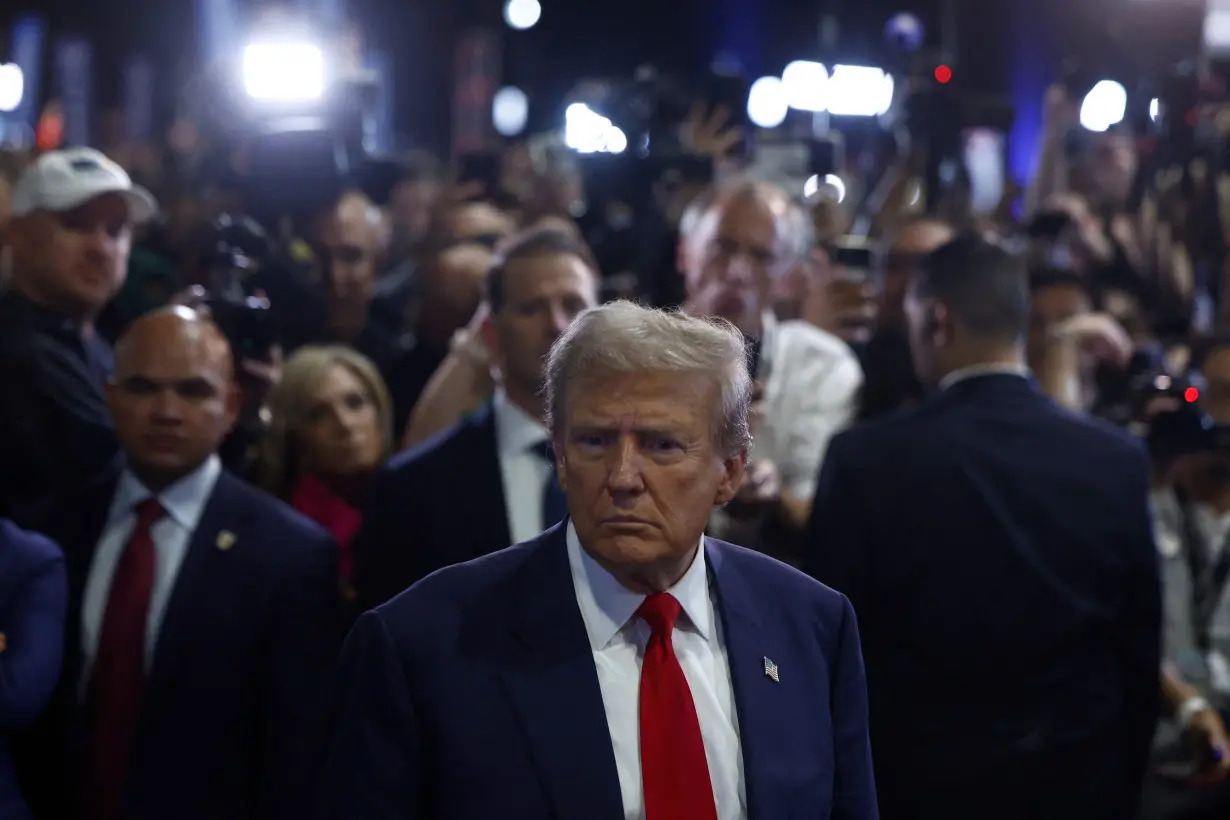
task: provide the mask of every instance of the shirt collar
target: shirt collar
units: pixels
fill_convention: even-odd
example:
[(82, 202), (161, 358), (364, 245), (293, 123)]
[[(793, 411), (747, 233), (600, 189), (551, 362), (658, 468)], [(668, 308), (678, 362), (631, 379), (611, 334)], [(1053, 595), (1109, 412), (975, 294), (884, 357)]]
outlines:
[(1009, 375), (1027, 378), (1032, 374), (1029, 368), (1023, 364), (995, 363), (993, 364), (980, 364), (955, 370), (946, 375), (939, 383), (940, 390), (946, 390), (958, 383), (978, 377), (996, 375)]
[[(569, 521), (566, 534), (567, 549), (578, 603), (593, 651), (601, 651), (631, 620), (647, 596), (627, 589), (585, 552), (580, 542), (573, 523)], [(704, 541), (702, 537), (695, 559), (680, 581), (667, 591), (676, 598), (693, 630), (707, 641), (712, 640), (713, 616), (709, 600)]]
[(520, 455), (549, 439), (549, 434), (542, 422), (534, 418), (510, 400), (504, 390), (497, 390), (493, 402), (497, 443), (502, 456)]
[[(195, 530), (221, 471), (221, 464), (217, 455), (212, 455), (203, 464), (156, 495), (169, 517), (186, 530)], [(114, 521), (131, 513), (137, 504), (155, 495), (128, 469), (121, 474), (110, 509), (109, 521)]]
[(770, 310), (764, 310), (762, 314), (761, 344), (766, 347), (771, 344), (777, 331), (779, 323), (777, 318), (774, 312)]

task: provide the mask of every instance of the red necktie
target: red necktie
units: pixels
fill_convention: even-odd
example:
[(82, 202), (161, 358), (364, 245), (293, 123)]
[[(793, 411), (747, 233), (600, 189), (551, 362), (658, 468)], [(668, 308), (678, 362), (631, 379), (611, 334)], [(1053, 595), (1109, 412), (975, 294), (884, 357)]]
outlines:
[(717, 812), (699, 722), (687, 680), (673, 649), (673, 628), (682, 610), (678, 601), (667, 592), (648, 596), (636, 613), (649, 625), (653, 631), (645, 653), (641, 674), (639, 712), (642, 776), (647, 820), (716, 820)]
[(90, 741), (91, 774), (84, 808), (86, 816), (96, 820), (115, 820), (120, 816), (121, 802), (138, 716), (145, 674), (145, 655), (148, 618), (157, 562), (156, 550), (150, 531), (151, 525), (166, 514), (157, 498), (149, 498), (136, 506), (137, 520), (129, 540), (116, 566), (109, 592), (90, 683), (90, 705), (93, 720)]

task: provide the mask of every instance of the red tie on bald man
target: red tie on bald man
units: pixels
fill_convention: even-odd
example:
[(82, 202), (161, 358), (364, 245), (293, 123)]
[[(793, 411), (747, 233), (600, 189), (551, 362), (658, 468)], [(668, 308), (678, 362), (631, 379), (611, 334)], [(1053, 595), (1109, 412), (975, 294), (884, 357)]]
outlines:
[(120, 820), (123, 793), (145, 678), (145, 660), (148, 617), (157, 564), (156, 548), (149, 530), (166, 513), (157, 498), (149, 498), (136, 506), (137, 520), (129, 540), (116, 566), (109, 592), (90, 683), (90, 708), (92, 712), (92, 728), (90, 742), (90, 774), (84, 804), (84, 815), (91, 820)]
[(699, 721), (688, 683), (673, 647), (673, 629), (682, 609), (678, 601), (667, 592), (647, 597), (636, 613), (651, 627), (652, 633), (646, 649), (641, 672), (639, 714), (642, 775), (647, 820), (716, 820), (717, 814)]

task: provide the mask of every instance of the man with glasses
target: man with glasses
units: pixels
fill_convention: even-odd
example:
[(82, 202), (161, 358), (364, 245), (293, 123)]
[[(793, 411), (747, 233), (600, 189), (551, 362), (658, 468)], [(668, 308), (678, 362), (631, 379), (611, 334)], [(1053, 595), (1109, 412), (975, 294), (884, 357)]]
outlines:
[(852, 420), (863, 375), (855, 355), (839, 338), (803, 321), (779, 322), (770, 308), (777, 283), (794, 265), (811, 254), (811, 232), (806, 215), (780, 188), (760, 182), (739, 179), (711, 191), (691, 206), (682, 223), (679, 260), (687, 296), (686, 309), (689, 313), (728, 320), (750, 340), (754, 352), (753, 375), (759, 386), (754, 455), (741, 490), (716, 529), (744, 544), (759, 542), (744, 529), (728, 530), (736, 522), (783, 527), (788, 534), (801, 530), (808, 521), (817, 473), (830, 438)]
[(112, 368), (112, 350), (95, 332), (93, 320), (124, 283), (134, 225), (148, 220), (157, 209), (151, 194), (134, 184), (120, 167), (90, 148), (46, 153), (27, 169), (14, 187), (8, 238), (12, 253), (12, 273), (7, 292), (0, 294), (0, 450), (0, 509), (25, 518), (36, 516), (42, 504), (75, 484), (106, 473), (114, 463), (116, 447), (102, 392)]

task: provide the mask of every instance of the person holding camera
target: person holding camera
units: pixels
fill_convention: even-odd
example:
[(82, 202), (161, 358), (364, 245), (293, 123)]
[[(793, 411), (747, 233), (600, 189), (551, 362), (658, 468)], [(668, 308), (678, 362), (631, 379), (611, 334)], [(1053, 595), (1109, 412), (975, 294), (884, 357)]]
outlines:
[[(1216, 425), (1192, 442), (1171, 441), (1161, 431), (1178, 429), (1175, 424), (1164, 425), (1154, 416), (1152, 445), (1159, 458), (1175, 451), (1182, 453), (1161, 466), (1166, 468), (1151, 499), (1163, 584), (1165, 673), (1163, 680), (1163, 712), (1169, 719), (1160, 725), (1155, 746), (1155, 771), (1146, 785), (1142, 817), (1168, 820), (1225, 817), (1230, 810), (1230, 742), (1224, 725), (1230, 713), (1230, 571), (1230, 455), (1219, 431), (1230, 424), (1230, 336), (1214, 338), (1194, 354), (1193, 364), (1204, 385), (1198, 407)], [(1179, 413), (1193, 409), (1176, 402), (1163, 408), (1162, 412)]]

